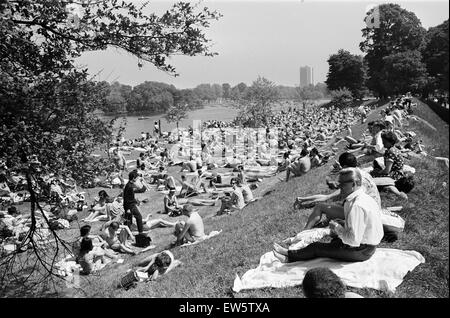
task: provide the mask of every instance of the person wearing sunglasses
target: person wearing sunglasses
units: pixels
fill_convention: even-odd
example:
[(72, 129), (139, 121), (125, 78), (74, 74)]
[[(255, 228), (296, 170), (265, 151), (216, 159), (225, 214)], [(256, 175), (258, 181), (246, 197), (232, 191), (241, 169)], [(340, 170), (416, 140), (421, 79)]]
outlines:
[(289, 250), (276, 243), (273, 244), (273, 252), (276, 258), (285, 263), (307, 260), (322, 257), (326, 257), (349, 262), (358, 262), (368, 260), (374, 253), (384, 234), (381, 218), (381, 210), (375, 200), (365, 193), (361, 188), (362, 178), (359, 170), (352, 168), (347, 168), (340, 171), (338, 183), (341, 193), (344, 198), (344, 222), (342, 223), (332, 220), (329, 225), (333, 236), (335, 236), (330, 243), (315, 242), (301, 249), (295, 250)]

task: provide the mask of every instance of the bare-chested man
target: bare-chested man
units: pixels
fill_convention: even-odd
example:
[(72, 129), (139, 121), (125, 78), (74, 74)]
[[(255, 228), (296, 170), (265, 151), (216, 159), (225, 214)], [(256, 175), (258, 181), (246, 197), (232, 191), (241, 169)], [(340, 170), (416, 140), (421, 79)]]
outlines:
[(189, 217), (186, 222), (179, 222), (175, 227), (175, 232), (177, 236), (177, 244), (182, 244), (186, 242), (194, 242), (199, 239), (205, 236), (204, 230), (204, 226), (203, 221), (201, 217), (191, 204), (187, 204), (183, 206), (183, 214)]

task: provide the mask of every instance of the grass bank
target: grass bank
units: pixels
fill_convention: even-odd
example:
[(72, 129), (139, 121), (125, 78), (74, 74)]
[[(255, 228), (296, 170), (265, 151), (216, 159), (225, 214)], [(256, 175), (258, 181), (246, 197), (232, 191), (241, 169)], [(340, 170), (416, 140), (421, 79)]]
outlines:
[[(221, 234), (198, 245), (171, 249), (176, 258), (184, 263), (168, 275), (152, 282), (139, 284), (135, 289), (124, 291), (115, 287), (120, 278), (130, 266), (149, 254), (131, 258), (126, 256), (124, 264), (110, 265), (99, 273), (82, 279), (81, 284), (83, 292), (64, 290), (61, 295), (68, 296), (95, 297), (209, 297), (245, 298), (250, 297), (304, 297), (300, 288), (296, 287), (277, 289), (273, 288), (245, 291), (234, 295), (231, 289), (236, 274), (241, 275), (258, 265), (261, 255), (271, 250), (273, 242), (282, 240), (299, 232), (305, 223), (312, 209), (293, 210), (293, 202), (295, 197), (308, 194), (329, 192), (324, 181), (331, 168), (331, 163), (311, 171), (303, 177), (291, 179), (288, 183), (279, 181), (277, 176), (266, 181), (257, 191), (257, 195), (263, 196), (260, 200), (248, 206), (242, 211), (233, 215), (213, 216), (218, 208), (200, 208), (200, 214), (204, 217), (205, 231), (222, 230)], [(448, 231), (449, 198), (448, 191), (449, 178), (448, 171), (432, 160), (426, 158), (422, 160), (414, 159), (407, 163), (416, 168), (416, 186), (409, 196), (409, 200), (400, 214), (406, 221), (406, 226), (398, 241), (391, 243), (382, 243), (381, 247), (418, 251), (425, 257), (426, 262), (407, 275), (394, 295), (370, 289), (351, 289), (366, 297), (396, 297), (400, 298), (421, 297), (448, 297)], [(426, 105), (420, 102), (414, 113), (436, 127), (436, 132), (420, 122), (410, 122), (408, 129), (416, 132), (426, 145), (425, 150), (431, 155), (448, 157), (448, 145), (449, 133), (448, 126)], [(166, 248), (174, 238), (171, 234), (172, 229), (156, 229), (151, 232), (152, 242), (158, 246), (153, 252), (161, 251)], [(144, 215), (162, 208), (162, 194), (150, 192), (150, 203), (142, 208)], [(382, 201), (384, 206), (394, 206), (403, 204), (394, 197), (382, 192)], [(354, 136), (359, 136), (366, 125), (358, 125), (352, 128)], [(368, 116), (369, 121), (379, 116), (379, 109)], [(76, 237), (77, 228), (67, 231)]]
[[(235, 274), (242, 275), (248, 270), (256, 267), (262, 254), (271, 250), (272, 242), (281, 240), (298, 232), (302, 227), (311, 211), (310, 209), (295, 211), (292, 206), (293, 200), (297, 196), (328, 191), (323, 180), (331, 168), (329, 164), (309, 172), (306, 176), (275, 184), (275, 179), (262, 193), (271, 192), (239, 213), (230, 216), (210, 217), (205, 219), (205, 231), (224, 230), (220, 235), (198, 245), (185, 248), (176, 248), (172, 250), (177, 259), (181, 260), (184, 264), (165, 277), (153, 282), (139, 284), (137, 288), (127, 291), (113, 289), (113, 285), (127, 265), (111, 268), (100, 277), (92, 280), (89, 289), (91, 296), (137, 297), (304, 297), (299, 287), (278, 289), (270, 288), (246, 291), (236, 294), (231, 291)], [(414, 160), (408, 162), (417, 169), (415, 177), (416, 186), (401, 214), (406, 221), (406, 228), (395, 243), (382, 243), (380, 247), (385, 247), (419, 251), (425, 258), (426, 262), (407, 275), (394, 295), (369, 289), (356, 290), (365, 297), (448, 297), (448, 201), (448, 170), (444, 170), (430, 159)], [(423, 139), (427, 152), (436, 156), (448, 156), (448, 126), (424, 104), (420, 102), (415, 114), (431, 123), (438, 131), (433, 130), (419, 122), (411, 122), (408, 129), (416, 132)], [(402, 205), (395, 197), (382, 193), (383, 206)], [(352, 131), (357, 137), (366, 126), (355, 126)], [(378, 116), (378, 110), (369, 116), (369, 120)]]

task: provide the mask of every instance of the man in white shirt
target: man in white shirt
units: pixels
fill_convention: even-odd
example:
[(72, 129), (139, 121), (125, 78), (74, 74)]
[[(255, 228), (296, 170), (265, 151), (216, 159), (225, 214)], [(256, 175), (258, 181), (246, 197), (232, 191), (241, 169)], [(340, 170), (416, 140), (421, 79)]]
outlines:
[(361, 189), (362, 179), (360, 172), (354, 168), (348, 168), (341, 170), (339, 177), (339, 186), (344, 199), (344, 212), (345, 220), (342, 225), (334, 220), (330, 221), (330, 228), (333, 234), (338, 236), (329, 243), (313, 243), (302, 249), (296, 250), (289, 250), (275, 243), (274, 244), (274, 255), (282, 262), (292, 262), (317, 258), (322, 257), (326, 257), (351, 262), (356, 262), (368, 260), (374, 253), (384, 234), (381, 218), (381, 210), (375, 200), (368, 195)]

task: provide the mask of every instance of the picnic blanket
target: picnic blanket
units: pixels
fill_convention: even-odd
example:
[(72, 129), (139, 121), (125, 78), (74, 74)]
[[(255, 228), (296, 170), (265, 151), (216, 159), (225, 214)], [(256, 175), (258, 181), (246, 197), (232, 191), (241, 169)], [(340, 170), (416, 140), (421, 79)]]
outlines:
[(215, 236), (219, 235), (222, 231), (223, 230), (218, 230), (220, 231), (211, 231), (209, 234), (202, 237), (198, 239), (194, 242), (189, 242), (182, 245), (180, 246), (182, 247), (194, 245), (198, 244)]
[(326, 267), (331, 269), (335, 274), (339, 276), (346, 285), (357, 288), (371, 288), (379, 290), (387, 290), (393, 292), (402, 282), (406, 274), (425, 261), (424, 257), (419, 253), (415, 251), (405, 251), (396, 249), (378, 248), (369, 260), (362, 262), (344, 262), (327, 258), (319, 258), (311, 260), (288, 263), (282, 263), (275, 257), (273, 252), (268, 252), (263, 255), (257, 268), (247, 271), (240, 279), (237, 274), (234, 282), (233, 291), (238, 292), (247, 289), (253, 289), (269, 287), (281, 288), (290, 287), (302, 284), (305, 273), (311, 268), (320, 267)]

